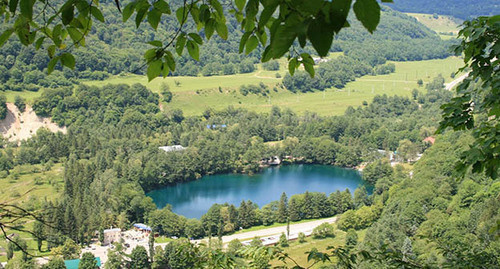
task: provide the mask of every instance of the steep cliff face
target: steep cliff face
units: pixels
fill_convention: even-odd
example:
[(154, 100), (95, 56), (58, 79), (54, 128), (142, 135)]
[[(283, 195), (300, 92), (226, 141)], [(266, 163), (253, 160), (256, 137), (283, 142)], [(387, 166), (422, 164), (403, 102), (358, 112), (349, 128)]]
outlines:
[(62, 131), (60, 132), (66, 133), (66, 127), (60, 127), (56, 124), (51, 121), (50, 118), (44, 118), (37, 116), (30, 105), (26, 105), (26, 109), (22, 112), (12, 103), (7, 103), (8, 112), (6, 118), (0, 121), (0, 131), (4, 137), (10, 141), (19, 141), (27, 139), (34, 135), (39, 128), (46, 128), (53, 132)]

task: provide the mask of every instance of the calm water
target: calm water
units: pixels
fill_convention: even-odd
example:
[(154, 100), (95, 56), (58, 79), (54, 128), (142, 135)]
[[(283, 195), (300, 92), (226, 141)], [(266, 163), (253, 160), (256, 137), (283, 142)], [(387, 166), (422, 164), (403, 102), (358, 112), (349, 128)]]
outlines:
[(262, 173), (251, 176), (239, 174), (229, 174), (205, 176), (198, 180), (166, 187), (149, 192), (147, 195), (151, 197), (159, 208), (164, 208), (167, 204), (171, 204), (174, 212), (189, 218), (200, 218), (215, 203), (222, 204), (226, 202), (238, 206), (242, 200), (250, 200), (261, 206), (275, 200), (279, 200), (281, 193), (285, 191), (289, 198), (293, 194), (303, 193), (307, 191), (314, 192), (323, 192), (328, 195), (337, 190), (343, 190), (347, 188), (353, 193), (356, 188), (364, 183), (358, 171), (331, 166), (317, 165), (290, 165), (265, 169)]

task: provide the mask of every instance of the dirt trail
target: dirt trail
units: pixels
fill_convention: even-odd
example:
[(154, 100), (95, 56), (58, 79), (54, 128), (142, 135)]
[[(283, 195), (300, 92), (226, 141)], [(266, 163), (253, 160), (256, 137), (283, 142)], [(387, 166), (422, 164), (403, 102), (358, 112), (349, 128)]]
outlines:
[(66, 133), (66, 127), (60, 127), (56, 124), (51, 121), (50, 118), (43, 118), (36, 115), (31, 106), (27, 104), (25, 111), (21, 113), (17, 107), (12, 103), (7, 103), (8, 112), (6, 118), (0, 121), (0, 131), (4, 137), (11, 141), (19, 141), (27, 139), (31, 137), (40, 128), (46, 128), (53, 132), (62, 131), (60, 132)]

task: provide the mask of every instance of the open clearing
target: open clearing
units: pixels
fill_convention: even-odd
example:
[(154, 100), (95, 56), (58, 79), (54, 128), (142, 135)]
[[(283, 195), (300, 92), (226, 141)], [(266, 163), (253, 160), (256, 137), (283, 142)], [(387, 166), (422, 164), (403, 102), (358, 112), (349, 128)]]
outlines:
[(434, 31), (439, 34), (442, 39), (450, 39), (457, 36), (459, 29), (459, 25), (461, 24), (461, 20), (455, 18), (450, 16), (438, 15), (437, 18), (432, 14), (408, 13), (406, 13), (410, 16), (415, 17), (418, 21)]
[[(394, 62), (396, 66), (396, 72), (388, 75), (374, 76), (365, 76), (347, 84), (344, 89), (329, 89), (323, 92), (293, 93), (279, 87), (282, 79), (274, 77), (277, 72), (283, 77), (286, 73), (281, 63), (282, 68), (279, 72), (258, 70), (252, 73), (224, 76), (202, 77), (176, 77), (158, 78), (148, 83), (146, 77), (137, 75), (118, 76), (102, 81), (86, 81), (85, 84), (98, 86), (121, 83), (129, 84), (140, 83), (145, 85), (153, 91), (159, 93), (161, 84), (166, 83), (174, 94), (172, 102), (163, 104), (164, 110), (182, 109), (185, 115), (199, 115), (208, 108), (219, 110), (232, 106), (245, 108), (258, 112), (268, 112), (272, 106), (276, 105), (282, 108), (289, 108), (302, 115), (305, 111), (315, 112), (321, 115), (340, 115), (350, 106), (361, 106), (364, 100), (370, 102), (375, 95), (380, 94), (410, 96), (413, 89), (418, 88), (416, 80), (421, 79), (426, 83), (439, 74), (443, 75), (447, 82), (451, 81), (450, 74), (463, 65), (463, 60), (455, 56), (445, 59), (405, 62)], [(258, 84), (262, 82), (271, 88), (269, 96), (250, 94), (246, 96), (240, 95), (239, 86), (250, 84)]]

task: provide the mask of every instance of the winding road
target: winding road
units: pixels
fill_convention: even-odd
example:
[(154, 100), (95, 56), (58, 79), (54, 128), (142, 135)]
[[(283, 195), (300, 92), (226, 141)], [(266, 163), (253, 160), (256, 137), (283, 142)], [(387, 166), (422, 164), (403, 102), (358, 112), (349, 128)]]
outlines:
[(450, 82), (445, 84), (445, 89), (447, 90), (451, 90), (460, 83), (466, 78), (468, 77), (469, 73), (467, 73), (463, 75)]

